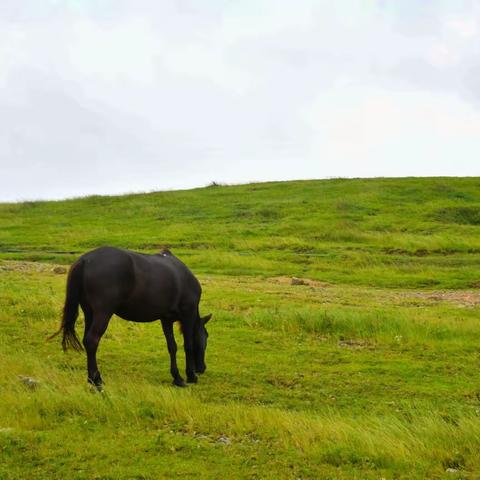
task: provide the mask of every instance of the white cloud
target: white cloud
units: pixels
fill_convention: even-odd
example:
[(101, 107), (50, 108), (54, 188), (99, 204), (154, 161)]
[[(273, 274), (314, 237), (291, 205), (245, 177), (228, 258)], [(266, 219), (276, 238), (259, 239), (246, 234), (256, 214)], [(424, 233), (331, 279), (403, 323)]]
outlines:
[(133, 19), (127, 22), (106, 27), (98, 24), (89, 19), (77, 21), (73, 25), (72, 39), (67, 47), (69, 61), (73, 70), (87, 77), (95, 75), (105, 81), (114, 83), (125, 81), (135, 82), (138, 88), (142, 88), (146, 84), (150, 85), (154, 82), (155, 72), (155, 60), (156, 52), (161, 46), (161, 42), (151, 29), (147, 19)]
[(258, 180), (341, 176), (478, 174), (478, 110), (480, 95), (477, 79), (480, 68), (480, 8), (473, 3), (434, 1), (350, 0), (342, 2), (304, 0), (293, 5), (285, 0), (235, 2), (217, 1), (200, 4), (189, 1), (49, 1), (45, 2), (4, 0), (0, 4), (0, 199), (47, 198), (84, 194), (187, 187), (205, 184), (212, 180), (235, 182)]
[(440, 171), (446, 175), (470, 175), (480, 173), (477, 160), (480, 149), (480, 113), (455, 96), (421, 92), (395, 92), (365, 88), (346, 88), (333, 90), (318, 97), (313, 107), (308, 113), (308, 119), (314, 132), (311, 155), (324, 160), (328, 170), (327, 175), (335, 175), (336, 169), (344, 167), (349, 169), (349, 176), (361, 176), (436, 175)]

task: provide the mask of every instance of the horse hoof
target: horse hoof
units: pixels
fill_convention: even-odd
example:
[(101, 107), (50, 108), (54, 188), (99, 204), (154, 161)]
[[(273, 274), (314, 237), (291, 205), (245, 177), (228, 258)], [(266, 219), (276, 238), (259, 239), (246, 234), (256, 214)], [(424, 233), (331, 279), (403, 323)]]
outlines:
[(185, 387), (187, 386), (184, 380), (182, 379), (174, 379), (173, 381), (173, 385), (179, 387)]
[(198, 382), (198, 378), (195, 374), (195, 376), (189, 377), (187, 378), (187, 382), (190, 383), (196, 383)]
[(93, 392), (102, 393), (104, 392), (104, 388), (103, 384), (95, 384), (91, 382), (89, 382), (90, 387), (92, 391)]
[(97, 377), (98, 378), (92, 379), (88, 378), (88, 382), (95, 390), (99, 392), (103, 392), (103, 383), (102, 379)]

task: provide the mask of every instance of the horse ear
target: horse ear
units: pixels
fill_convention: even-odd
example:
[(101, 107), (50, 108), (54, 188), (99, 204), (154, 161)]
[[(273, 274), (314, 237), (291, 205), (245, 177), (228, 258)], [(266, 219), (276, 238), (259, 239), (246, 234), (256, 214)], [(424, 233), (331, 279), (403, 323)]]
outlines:
[(207, 316), (201, 318), (202, 321), (204, 325), (211, 319), (212, 315), (213, 314), (210, 314), (206, 315)]

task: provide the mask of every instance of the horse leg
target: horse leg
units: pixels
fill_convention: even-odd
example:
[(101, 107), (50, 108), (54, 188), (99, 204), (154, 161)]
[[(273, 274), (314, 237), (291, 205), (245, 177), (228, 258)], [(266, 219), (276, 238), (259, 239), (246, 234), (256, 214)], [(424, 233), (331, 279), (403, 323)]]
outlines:
[(185, 318), (181, 321), (184, 340), (184, 346), (186, 361), (186, 368), (187, 382), (192, 383), (197, 383), (198, 378), (195, 373), (194, 343), (194, 322), (196, 318), (196, 310), (195, 313), (184, 317)]
[(81, 305), (82, 310), (84, 314), (84, 330), (83, 343), (85, 346), (85, 339), (89, 329), (93, 321), (93, 311), (89, 304), (83, 303)]
[(100, 340), (107, 328), (111, 315), (109, 312), (108, 314), (101, 312), (94, 312), (90, 327), (84, 338), (83, 342), (87, 353), (88, 382), (93, 385), (99, 390), (101, 391), (103, 382), (97, 365), (96, 354)]
[(168, 351), (170, 356), (170, 371), (173, 378), (173, 384), (177, 386), (183, 387), (187, 386), (184, 381), (179, 372), (176, 359), (177, 346), (174, 335), (173, 328), (173, 322), (166, 320), (161, 321), (164, 334), (166, 339)]

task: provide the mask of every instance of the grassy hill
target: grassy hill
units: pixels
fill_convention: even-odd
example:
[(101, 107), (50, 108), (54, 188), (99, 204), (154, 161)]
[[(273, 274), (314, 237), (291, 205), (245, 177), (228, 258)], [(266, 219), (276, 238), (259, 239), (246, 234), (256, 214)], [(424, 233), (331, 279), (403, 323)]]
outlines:
[[(247, 478), (358, 479), (401, 478), (478, 478), (480, 474), (480, 355), (480, 178), (407, 179), (332, 180), (221, 186), (185, 191), (0, 205), (0, 479), (151, 479), (179, 477), (202, 479)], [(153, 253), (166, 244), (194, 270), (203, 285), (202, 313), (212, 312), (206, 372), (198, 384), (182, 390), (171, 386), (168, 355), (159, 323), (140, 325), (114, 318), (100, 345), (98, 360), (106, 386), (105, 394), (94, 394), (86, 383), (85, 355), (63, 353), (57, 341), (44, 341), (57, 328), (64, 297), (66, 276), (52, 271), (57, 264), (67, 264), (89, 248), (109, 244)], [(306, 285), (290, 285), (292, 275), (305, 278)], [(30, 376), (40, 383), (34, 388), (23, 379)], [(81, 335), (84, 320), (78, 319), (77, 330)], [(179, 348), (179, 366), (185, 364)]]
[(393, 287), (410, 287), (467, 288), (479, 285), (480, 247), (480, 178), (407, 178), (403, 179), (371, 179), (303, 181), (212, 187), (187, 191), (165, 192), (108, 197), (96, 196), (66, 201), (0, 204), (0, 257), (70, 263), (76, 254), (101, 245), (112, 245), (153, 253), (166, 244), (199, 272), (265, 276), (278, 275), (297, 275), (330, 282)]

